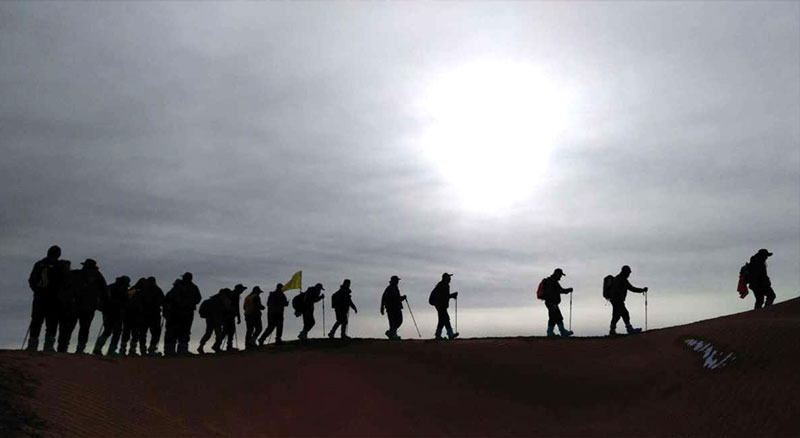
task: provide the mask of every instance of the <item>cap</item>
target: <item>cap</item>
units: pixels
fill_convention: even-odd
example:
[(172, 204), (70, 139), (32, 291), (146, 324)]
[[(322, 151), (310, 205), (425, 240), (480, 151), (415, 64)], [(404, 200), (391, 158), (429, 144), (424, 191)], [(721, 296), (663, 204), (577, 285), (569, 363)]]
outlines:
[(395, 281), (399, 281), (400, 279), (401, 278), (395, 275), (393, 275), (390, 279), (390, 280)]
[(80, 264), (84, 266), (85, 267), (97, 267), (97, 264), (95, 260), (90, 258), (88, 258), (83, 262)]
[(321, 283), (317, 283), (314, 287), (322, 290), (325, 290), (322, 284)]
[(774, 254), (770, 252), (766, 249), (763, 248), (759, 250), (757, 254), (765, 255), (768, 257), (773, 255)]
[(243, 291), (247, 289), (247, 287), (241, 284), (237, 284), (234, 286), (234, 290), (239, 290)]
[(453, 276), (453, 274), (447, 273), (446, 272), (442, 274), (442, 278), (445, 279), (443, 278), (448, 278)]
[(183, 274), (182, 277), (185, 280), (192, 280), (193, 276), (191, 272), (187, 272)]
[(565, 276), (567, 276), (566, 275), (561, 268), (556, 268), (553, 273), (554, 277), (556, 275)]
[(631, 272), (631, 268), (627, 265), (624, 265), (621, 270), (624, 272)]
[(263, 292), (259, 286), (254, 286), (252, 290), (252, 293), (263, 293)]

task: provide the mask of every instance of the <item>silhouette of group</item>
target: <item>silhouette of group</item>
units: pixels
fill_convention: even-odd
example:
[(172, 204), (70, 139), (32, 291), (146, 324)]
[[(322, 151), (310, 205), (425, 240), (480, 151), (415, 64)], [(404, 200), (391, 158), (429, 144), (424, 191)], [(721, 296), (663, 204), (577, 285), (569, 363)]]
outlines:
[[(123, 274), (108, 285), (95, 260), (87, 258), (78, 269), (72, 269), (70, 261), (61, 259), (61, 248), (52, 245), (45, 257), (35, 263), (29, 277), (29, 285), (33, 293), (32, 315), (27, 335), (27, 350), (38, 351), (41, 328), (45, 326), (44, 351), (68, 352), (74, 328), (79, 327), (75, 352), (84, 354), (95, 312), (101, 311), (102, 325), (92, 352), (101, 356), (108, 341), (107, 355), (138, 355), (159, 356), (158, 346), (164, 328), (164, 355), (188, 354), (195, 311), (205, 320), (206, 327), (197, 350), (204, 354), (206, 344), (214, 336), (213, 351), (229, 351), (236, 350), (236, 325), (241, 323), (240, 297), (248, 288), (241, 284), (221, 290), (204, 300), (190, 272), (183, 273), (165, 295), (154, 277), (140, 278), (131, 286), (131, 279)], [(297, 339), (306, 340), (315, 324), (315, 305), (325, 298), (323, 285), (318, 283), (297, 294), (289, 301), (285, 293), (288, 287), (278, 283), (268, 296), (264, 305), (261, 298), (262, 290), (256, 285), (245, 298), (242, 307), (246, 323), (245, 348), (250, 349), (262, 346), (275, 333), (275, 344), (283, 344), (284, 309), (291, 304), (295, 317), (302, 317), (303, 325)], [(605, 276), (603, 284), (603, 297), (611, 303), (612, 313), (609, 335), (615, 337), (617, 324), (621, 318), (628, 334), (640, 333), (641, 329), (632, 326), (625, 302), (628, 291), (647, 295), (648, 287), (637, 288), (630, 283), (631, 267), (624, 265), (618, 274)], [(564, 326), (564, 319), (560, 309), (561, 296), (573, 292), (573, 288), (563, 288), (559, 281), (566, 275), (560, 267), (540, 282), (535, 295), (544, 302), (548, 312), (547, 337), (569, 337), (574, 333)], [(767, 274), (766, 259), (774, 254), (762, 248), (740, 270), (739, 293), (744, 299), (748, 286), (756, 298), (755, 309), (771, 305), (776, 297)], [(429, 295), (429, 303), (437, 311), (437, 325), (433, 339), (443, 339), (443, 329), (448, 339), (456, 339), (460, 334), (452, 329), (449, 310), (450, 300), (456, 300), (456, 317), (458, 292), (450, 292), (452, 274), (444, 273)], [(404, 303), (408, 304), (408, 297), (399, 291), (400, 278), (393, 274), (381, 297), (380, 313), (387, 316), (389, 326), (384, 335), (391, 340), (401, 340), (397, 330), (402, 326)], [(336, 320), (327, 337), (334, 339), (338, 329), (342, 339), (348, 339), (349, 311), (359, 312), (352, 298), (351, 281), (346, 278), (331, 298)], [(263, 331), (262, 310), (267, 310), (267, 327)]]

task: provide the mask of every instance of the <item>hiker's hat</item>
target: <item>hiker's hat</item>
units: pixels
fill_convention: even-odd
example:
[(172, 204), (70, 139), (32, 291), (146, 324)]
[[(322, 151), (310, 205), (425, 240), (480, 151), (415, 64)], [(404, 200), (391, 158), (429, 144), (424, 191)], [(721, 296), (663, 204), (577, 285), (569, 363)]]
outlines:
[(321, 290), (325, 290), (322, 284), (321, 283), (317, 283), (315, 286), (315, 288), (317, 288)]
[(758, 251), (758, 254), (762, 255), (766, 255), (766, 257), (769, 257), (773, 255), (774, 254), (770, 252), (766, 249), (763, 248)]
[(80, 264), (88, 268), (97, 267), (97, 263), (94, 259), (88, 258), (83, 262)]
[(243, 291), (247, 289), (247, 287), (243, 285), (240, 283), (241, 284), (237, 284), (234, 286), (234, 290), (236, 290)]
[(401, 278), (396, 275), (393, 275), (390, 279), (390, 280), (395, 281), (399, 281), (400, 279)]
[(252, 290), (252, 293), (263, 293), (259, 286), (254, 286)]
[(442, 279), (449, 278), (453, 276), (453, 274), (447, 273), (446, 272), (442, 274)]
[(566, 276), (566, 275), (561, 268), (556, 268), (553, 273), (553, 275), (555, 275)]

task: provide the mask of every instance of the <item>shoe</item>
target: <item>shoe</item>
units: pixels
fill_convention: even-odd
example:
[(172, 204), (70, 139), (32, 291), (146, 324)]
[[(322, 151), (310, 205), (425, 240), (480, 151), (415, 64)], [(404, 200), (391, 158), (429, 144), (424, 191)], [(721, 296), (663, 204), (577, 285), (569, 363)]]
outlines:
[(388, 330), (385, 333), (385, 334), (389, 340), (393, 339), (393, 337), (392, 333)]
[(634, 328), (631, 326), (632, 327), (627, 327), (627, 330), (628, 334), (636, 334), (641, 333), (642, 329), (640, 328)]
[(280, 345), (284, 344), (284, 340), (283, 342), (282, 339), (276, 339), (275, 343), (276, 345)]
[(618, 334), (614, 328), (610, 329), (608, 336), (615, 337), (613, 336), (618, 336)]
[(562, 337), (569, 337), (573, 335), (574, 333), (573, 331), (569, 330), (560, 330), (560, 333)]
[(434, 340), (443, 340), (444, 338), (440, 335), (435, 335)]
[(92, 354), (98, 356), (103, 356), (101, 348), (97, 347), (99, 348), (94, 348)]
[(334, 339), (335, 337), (335, 336), (334, 332), (330, 332), (328, 335), (328, 336), (330, 339)]
[(550, 330), (548, 330), (547, 332), (547, 336), (548, 338), (553, 337), (558, 337), (558, 333), (557, 335), (554, 331)]
[(455, 332), (457, 333), (452, 333), (448, 335), (448, 338), (452, 340), (453, 339), (457, 338), (459, 335), (459, 333)]
[(39, 345), (38, 339), (29, 339), (28, 344), (26, 348), (26, 351), (32, 351), (34, 352), (38, 350), (38, 343)]
[(222, 352), (222, 350), (219, 346), (215, 345), (214, 344), (211, 348), (214, 352), (218, 353)]
[(341, 339), (346, 339), (344, 340), (351, 339), (348, 335), (344, 334), (341, 337)]
[(205, 354), (204, 347), (203, 345), (200, 345), (197, 350), (198, 354)]

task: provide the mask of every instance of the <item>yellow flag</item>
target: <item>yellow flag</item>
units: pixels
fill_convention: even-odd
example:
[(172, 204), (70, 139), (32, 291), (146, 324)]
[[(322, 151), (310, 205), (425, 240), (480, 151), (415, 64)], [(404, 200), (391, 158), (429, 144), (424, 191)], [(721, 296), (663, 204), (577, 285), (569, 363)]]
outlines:
[(292, 278), (283, 286), (283, 291), (287, 291), (297, 289), (302, 289), (302, 271), (298, 271), (293, 274)]

